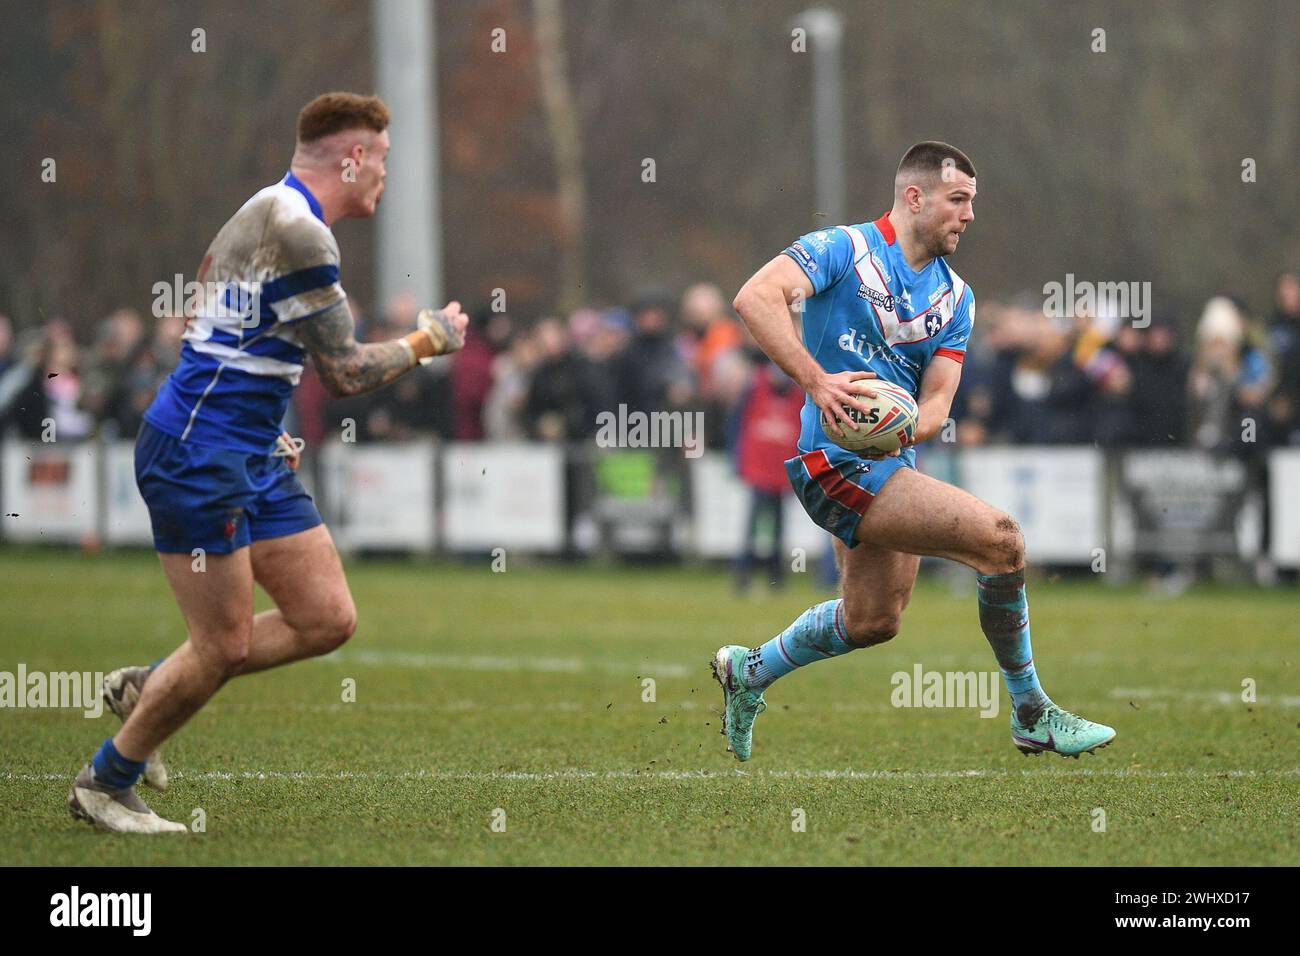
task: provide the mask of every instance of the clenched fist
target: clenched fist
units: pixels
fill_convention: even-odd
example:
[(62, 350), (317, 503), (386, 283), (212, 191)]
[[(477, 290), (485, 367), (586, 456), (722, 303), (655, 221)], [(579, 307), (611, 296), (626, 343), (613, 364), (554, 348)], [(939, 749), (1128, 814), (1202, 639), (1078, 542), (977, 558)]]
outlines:
[[(461, 311), (459, 302), (452, 300), (441, 310), (437, 311), (427, 308), (420, 311), (417, 318), (418, 330), (428, 337), (433, 351), (429, 354), (420, 354), (420, 361), (426, 364), (435, 356), (453, 353), (463, 347), (469, 317)], [(418, 354), (425, 350), (416, 350)]]

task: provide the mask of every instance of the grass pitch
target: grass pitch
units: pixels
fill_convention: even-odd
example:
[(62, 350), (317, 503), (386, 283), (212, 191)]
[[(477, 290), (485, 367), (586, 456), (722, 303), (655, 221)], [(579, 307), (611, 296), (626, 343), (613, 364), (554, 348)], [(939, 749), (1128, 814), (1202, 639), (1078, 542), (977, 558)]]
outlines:
[[(721, 697), (705, 663), (719, 644), (762, 642), (823, 596), (800, 574), (787, 592), (737, 600), (723, 571), (708, 569), (596, 569), (512, 560), (506, 573), (481, 565), (354, 561), (348, 569), (362, 624), (353, 640), (335, 655), (234, 681), (166, 748), (174, 783), (166, 794), (141, 793), (163, 816), (189, 821), (202, 809), (207, 831), (172, 839), (104, 835), (70, 819), (64, 803), (71, 776), (118, 723), (109, 712), (92, 721), (75, 710), (0, 709), (0, 864), (96, 865), (125, 859), (105, 845), (126, 847), (137, 864), (1078, 864), (1297, 864), (1300, 805), (1300, 616), (1295, 592), (1203, 588), (1172, 600), (1096, 583), (1032, 581), (1029, 592), (1036, 658), (1045, 688), (1062, 706), (1118, 728), (1115, 744), (1080, 761), (1021, 756), (1010, 743), (1006, 697), (996, 718), (980, 718), (976, 709), (894, 708), (891, 675), (901, 671), (992, 671), (996, 667), (978, 625), (973, 582), (956, 592), (940, 580), (922, 580), (895, 641), (792, 674), (767, 693), (771, 709), (756, 723), (754, 760), (741, 766), (725, 750), (717, 713)], [(43, 550), (0, 549), (6, 596), (0, 622), (0, 671), (100, 671), (159, 658), (180, 642), (183, 624), (153, 555), (130, 552), (91, 556)], [(1245, 678), (1254, 679), (1257, 701), (1241, 701)], [(356, 702), (341, 699), (348, 678), (355, 681)]]

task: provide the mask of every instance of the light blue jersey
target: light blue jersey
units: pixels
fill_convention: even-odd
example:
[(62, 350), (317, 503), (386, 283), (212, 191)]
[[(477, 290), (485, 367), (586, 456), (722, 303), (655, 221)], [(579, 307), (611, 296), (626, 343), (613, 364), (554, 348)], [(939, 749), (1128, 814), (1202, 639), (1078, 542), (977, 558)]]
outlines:
[[(916, 273), (906, 262), (887, 214), (874, 222), (828, 229), (806, 234), (783, 251), (803, 269), (815, 290), (802, 310), (803, 340), (808, 351), (826, 372), (870, 371), (918, 396), (922, 376), (931, 359), (938, 354), (962, 363), (974, 319), (974, 293), (941, 256)], [(832, 443), (821, 426), (820, 411), (809, 398), (804, 404), (799, 450), (803, 454), (821, 450), (834, 465), (857, 460), (857, 456)], [(905, 449), (903, 455), (914, 461), (914, 449)]]

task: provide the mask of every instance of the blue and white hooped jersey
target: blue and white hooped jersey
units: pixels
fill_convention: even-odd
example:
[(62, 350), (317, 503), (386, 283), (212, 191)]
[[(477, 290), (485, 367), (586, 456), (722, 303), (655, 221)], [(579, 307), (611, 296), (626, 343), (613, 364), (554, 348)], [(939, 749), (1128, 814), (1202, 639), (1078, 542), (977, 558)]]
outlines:
[(187, 323), (179, 365), (166, 380), (144, 417), (155, 427), (182, 440), (246, 453), (265, 453), (273, 449), (292, 392), (300, 378), (306, 353), (301, 343), (299, 323), (346, 299), (339, 282), (339, 248), (315, 197), (291, 172), (281, 182), (263, 189), (250, 198), (221, 229), (207, 251), (196, 279), (206, 294)]
[[(974, 293), (941, 256), (917, 273), (907, 264), (887, 214), (874, 222), (826, 229), (804, 235), (784, 250), (805, 272), (815, 292), (804, 304), (802, 319), (804, 347), (827, 372), (870, 371), (918, 396), (922, 376), (931, 359), (938, 354), (962, 363), (975, 316)], [(820, 424), (820, 411), (809, 398), (804, 403), (799, 449), (802, 454), (822, 449), (834, 464), (857, 458), (830, 441)]]

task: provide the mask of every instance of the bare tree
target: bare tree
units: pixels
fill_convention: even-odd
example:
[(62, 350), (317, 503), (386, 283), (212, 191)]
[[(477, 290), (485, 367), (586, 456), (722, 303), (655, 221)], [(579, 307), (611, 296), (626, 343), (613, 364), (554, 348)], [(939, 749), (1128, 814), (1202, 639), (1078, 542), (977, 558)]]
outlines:
[(556, 165), (558, 188), (560, 229), (559, 246), (560, 255), (558, 308), (567, 312), (579, 307), (584, 301), (585, 271), (584, 243), (586, 231), (587, 204), (582, 162), (582, 142), (579, 118), (565, 67), (563, 14), (558, 0), (534, 0), (541, 92)]

